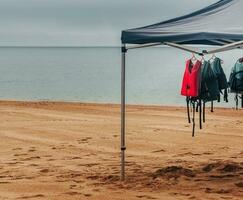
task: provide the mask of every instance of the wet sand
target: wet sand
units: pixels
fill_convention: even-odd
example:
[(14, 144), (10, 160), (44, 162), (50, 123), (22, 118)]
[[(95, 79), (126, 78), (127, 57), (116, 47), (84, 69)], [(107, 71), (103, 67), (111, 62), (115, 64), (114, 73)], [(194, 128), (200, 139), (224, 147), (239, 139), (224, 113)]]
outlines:
[(0, 107), (0, 200), (17, 199), (86, 200), (119, 200), (160, 199), (164, 200), (181, 199), (202, 199), (221, 199), (240, 200), (243, 196), (243, 110), (223, 109), (216, 108), (213, 114), (207, 108), (206, 122), (203, 126), (203, 130), (199, 130), (197, 125), (195, 138), (191, 138), (191, 127), (187, 122), (185, 108), (173, 107), (141, 106), (127, 106), (127, 149), (126, 153), (127, 163), (127, 182), (121, 183), (119, 179), (120, 175), (120, 109), (118, 105), (40, 102), (24, 102), (2, 101)]

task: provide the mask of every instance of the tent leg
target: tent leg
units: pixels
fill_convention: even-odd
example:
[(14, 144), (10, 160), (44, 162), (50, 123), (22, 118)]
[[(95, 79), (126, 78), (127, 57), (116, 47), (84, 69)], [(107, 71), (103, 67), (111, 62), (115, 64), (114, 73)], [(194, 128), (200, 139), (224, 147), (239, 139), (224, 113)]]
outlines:
[(243, 93), (241, 96), (241, 106), (243, 109)]
[(125, 141), (125, 103), (125, 72), (126, 54), (127, 50), (125, 46), (125, 44), (123, 44), (122, 49), (121, 68), (121, 180), (124, 181), (125, 179), (125, 152), (126, 148)]

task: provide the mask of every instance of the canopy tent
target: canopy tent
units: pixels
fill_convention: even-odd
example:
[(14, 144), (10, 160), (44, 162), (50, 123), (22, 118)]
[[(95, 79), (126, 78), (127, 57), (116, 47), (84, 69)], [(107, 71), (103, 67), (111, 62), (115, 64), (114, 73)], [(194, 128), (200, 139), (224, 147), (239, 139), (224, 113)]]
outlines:
[(196, 44), (217, 45), (221, 45), (226, 43), (230, 43), (243, 40), (243, 22), (242, 18), (243, 0), (222, 0), (214, 4), (205, 8), (190, 14), (180, 17), (163, 22), (139, 28), (131, 29), (122, 31), (122, 43), (131, 44), (140, 44), (160, 42), (171, 42), (179, 44)]
[[(139, 48), (158, 45), (167, 45), (201, 55), (210, 54), (238, 48), (243, 48), (243, 22), (242, 18), (243, 0), (222, 0), (205, 8), (187, 15), (148, 26), (132, 29), (122, 31), (122, 54), (121, 77), (121, 179), (125, 180), (125, 152), (126, 148), (125, 141), (125, 74), (126, 54), (129, 49)], [(191, 47), (185, 46), (186, 45), (211, 45), (220, 46), (213, 50), (207, 51), (208, 50), (198, 51)], [(132, 44), (135, 46), (128, 46), (128, 44)]]

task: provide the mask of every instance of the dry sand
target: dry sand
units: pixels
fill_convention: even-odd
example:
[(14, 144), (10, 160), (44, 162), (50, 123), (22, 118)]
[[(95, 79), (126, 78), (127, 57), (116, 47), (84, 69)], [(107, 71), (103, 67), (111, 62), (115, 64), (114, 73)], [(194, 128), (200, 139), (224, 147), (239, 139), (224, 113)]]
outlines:
[(120, 141), (120, 125), (119, 106), (114, 105), (38, 102), (34, 103), (28, 102), (18, 102), (2, 101), (0, 107), (0, 199), (32, 199), (71, 200), (87, 199), (92, 200), (113, 200), (124, 199), (128, 200), (155, 199), (169, 200), (176, 199), (227, 199), (234, 200), (243, 198), (243, 110), (236, 111), (232, 109), (216, 109), (214, 113), (207, 112), (207, 122), (202, 130), (196, 130), (196, 138), (191, 138), (191, 128), (187, 123), (185, 108), (145, 106), (127, 106), (127, 180), (124, 184), (119, 181), (120, 161), (119, 155)]

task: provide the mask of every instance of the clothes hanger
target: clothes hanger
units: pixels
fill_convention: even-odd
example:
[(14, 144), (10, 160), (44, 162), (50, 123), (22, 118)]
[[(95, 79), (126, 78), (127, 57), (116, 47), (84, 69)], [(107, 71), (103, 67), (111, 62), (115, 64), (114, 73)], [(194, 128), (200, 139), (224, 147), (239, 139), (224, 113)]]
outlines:
[(201, 61), (202, 65), (205, 61), (205, 60), (204, 56), (202, 56)]
[(192, 60), (197, 60), (197, 59), (194, 53), (193, 52), (191, 59)]
[[(215, 59), (216, 58), (218, 57), (214, 54), (213, 54), (211, 58), (208, 60), (211, 62), (213, 62)], [(223, 60), (219, 58), (221, 62), (221, 64), (223, 64)]]
[(209, 60), (210, 62), (214, 60), (216, 58), (215, 54), (212, 54), (212, 56)]
[(190, 58), (191, 62), (195, 63), (197, 60), (197, 59), (194, 53), (193, 52), (191, 59)]
[[(220, 58), (217, 59), (220, 59), (221, 64), (223, 64), (225, 62)], [(218, 57), (215, 56), (214, 54), (214, 59)]]

